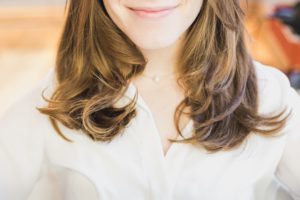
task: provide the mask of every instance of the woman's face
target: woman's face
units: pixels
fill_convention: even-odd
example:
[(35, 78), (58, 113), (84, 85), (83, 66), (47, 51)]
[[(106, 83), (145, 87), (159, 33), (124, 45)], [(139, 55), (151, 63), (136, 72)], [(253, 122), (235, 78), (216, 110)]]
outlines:
[(166, 47), (176, 42), (185, 32), (197, 17), (201, 8), (203, 0), (103, 0), (107, 12), (112, 20), (139, 48), (146, 49), (157, 49)]

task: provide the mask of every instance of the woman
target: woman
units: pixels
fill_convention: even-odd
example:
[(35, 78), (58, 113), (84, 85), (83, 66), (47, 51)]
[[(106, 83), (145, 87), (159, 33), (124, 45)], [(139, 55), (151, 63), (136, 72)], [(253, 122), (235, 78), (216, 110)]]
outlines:
[[(132, 0), (69, 1), (67, 19), (58, 50), (55, 74), (50, 73), (49, 78), (10, 109), (1, 121), (0, 135), (1, 139), (0, 154), (1, 168), (0, 191), (1, 199), (140, 199), (159, 200), (200, 199), (217, 200), (278, 199), (281, 191), (285, 191), (296, 199), (300, 199), (300, 148), (299, 144), (300, 98), (290, 86), (287, 77), (277, 70), (253, 61), (246, 50), (244, 39), (243, 15), (237, 0), (151, 0), (136, 1)], [(44, 96), (40, 97), (45, 87)]]

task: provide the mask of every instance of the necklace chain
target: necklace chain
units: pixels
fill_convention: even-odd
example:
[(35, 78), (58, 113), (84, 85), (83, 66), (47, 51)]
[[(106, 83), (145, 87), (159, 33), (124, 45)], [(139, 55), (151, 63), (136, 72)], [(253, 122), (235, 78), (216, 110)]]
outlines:
[(170, 76), (174, 74), (174, 72), (170, 73), (162, 76), (160, 75), (156, 75), (148, 76), (150, 75), (140, 74), (143, 76), (150, 79), (154, 82), (157, 83), (161, 82), (161, 80), (165, 79), (165, 78)]

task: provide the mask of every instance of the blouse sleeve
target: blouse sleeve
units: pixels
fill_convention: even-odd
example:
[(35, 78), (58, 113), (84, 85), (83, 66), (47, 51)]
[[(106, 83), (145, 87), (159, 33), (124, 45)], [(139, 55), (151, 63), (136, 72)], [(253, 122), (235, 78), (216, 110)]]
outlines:
[(38, 84), (38, 86), (14, 103), (12, 105), (0, 118), (0, 199), (8, 199), (12, 200), (19, 199), (27, 199), (35, 185), (35, 183), (38, 179), (41, 171), (44, 157), (44, 130), (45, 124), (47, 120), (46, 117), (42, 117), (36, 108), (40, 102), (43, 83), (43, 81)]
[[(283, 153), (278, 166), (277, 167), (275, 174), (278, 179), (288, 190), (291, 196), (296, 200), (300, 200), (300, 96), (288, 83), (285, 91), (286, 97), (288, 104), (287, 106), (291, 108), (292, 113), (289, 119), (286, 127), (287, 135), (287, 139)], [(287, 80), (284, 81), (287, 83)]]

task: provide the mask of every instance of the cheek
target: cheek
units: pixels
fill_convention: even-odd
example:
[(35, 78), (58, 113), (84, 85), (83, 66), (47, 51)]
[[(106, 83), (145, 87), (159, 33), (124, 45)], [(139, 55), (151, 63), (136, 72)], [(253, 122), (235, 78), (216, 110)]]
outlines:
[(103, 3), (106, 10), (109, 16), (115, 24), (118, 20), (119, 22), (118, 18), (121, 13), (120, 12), (120, 7), (118, 1), (119, 0), (103, 0)]

